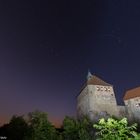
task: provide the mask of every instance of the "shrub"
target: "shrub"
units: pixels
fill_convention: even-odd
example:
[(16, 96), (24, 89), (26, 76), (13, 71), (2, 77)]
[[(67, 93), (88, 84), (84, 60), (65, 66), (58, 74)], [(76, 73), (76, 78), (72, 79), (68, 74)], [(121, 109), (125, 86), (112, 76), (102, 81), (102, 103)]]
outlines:
[(98, 124), (94, 124), (93, 127), (97, 129), (98, 131), (96, 134), (98, 139), (105, 140), (130, 140), (128, 139), (132, 140), (130, 139), (135, 138), (138, 136), (136, 132), (137, 123), (136, 125), (136, 123), (130, 126), (128, 126), (127, 118), (124, 118), (120, 120), (116, 120), (112, 118), (109, 118), (106, 120), (103, 118), (99, 120)]

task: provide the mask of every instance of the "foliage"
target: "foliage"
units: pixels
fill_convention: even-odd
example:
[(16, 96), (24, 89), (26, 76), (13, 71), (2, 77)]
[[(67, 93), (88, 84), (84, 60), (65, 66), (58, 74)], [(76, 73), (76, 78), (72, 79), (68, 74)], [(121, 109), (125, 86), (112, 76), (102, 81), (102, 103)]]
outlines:
[(64, 132), (63, 131), (64, 137), (64, 139), (67, 140), (92, 140), (93, 138), (90, 132), (91, 132), (91, 125), (89, 120), (87, 120), (89, 119), (85, 117), (83, 120), (79, 121), (69, 117), (65, 117), (63, 124)]
[(62, 132), (58, 131), (56, 131), (56, 140), (64, 140), (64, 138)]
[(54, 127), (48, 120), (48, 118), (47, 113), (42, 112), (38, 111), (34, 111), (36, 112), (29, 113), (29, 124), (32, 129), (32, 134), (30, 140), (56, 140), (56, 132)]
[(140, 140), (140, 134), (137, 134), (133, 139), (129, 139), (132, 140)]
[(79, 140), (86, 140), (84, 139), (88, 140), (92, 140), (93, 138), (93, 133), (92, 122), (87, 118), (89, 117), (85, 117), (80, 121), (79, 122)]
[[(12, 140), (96, 140), (140, 140), (140, 134), (136, 133), (137, 125), (135, 124), (128, 126), (128, 123), (126, 118), (121, 119), (121, 120), (113, 118), (110, 118), (106, 120), (104, 118), (100, 119), (98, 123), (93, 125), (91, 124), (93, 124), (87, 117), (83, 117), (83, 119), (81, 120), (77, 120), (73, 118), (67, 117), (64, 119), (62, 128), (57, 129), (48, 121), (48, 117), (47, 113), (38, 111), (35, 111), (28, 114), (28, 118), (26, 121), (23, 116), (13, 116), (8, 124), (4, 125), (0, 128), (0, 135), (5, 136), (9, 139)], [(97, 131), (96, 133), (95, 132), (95, 127)], [(95, 133), (96, 134), (96, 138), (94, 136)]]
[(0, 127), (0, 136), (3, 136), (8, 137), (9, 136), (8, 133), (9, 124), (4, 124), (4, 125)]
[(130, 126), (128, 126), (127, 118), (124, 118), (120, 120), (116, 120), (112, 118), (110, 118), (107, 120), (106, 121), (103, 117), (102, 119), (100, 119), (98, 124), (94, 124), (93, 127), (100, 131), (96, 133), (98, 137), (98, 139), (105, 140), (128, 140), (137, 136), (137, 135), (136, 131), (135, 133), (136, 127), (138, 125), (134, 124)]
[(8, 134), (7, 134), (10, 139), (11, 140), (20, 140), (18, 139), (23, 140), (27, 134), (29, 130), (28, 124), (27, 123), (24, 119), (23, 116), (13, 116), (10, 121), (10, 122), (7, 126), (7, 130)]
[(68, 117), (65, 117), (64, 121), (63, 122), (64, 134), (63, 132), (64, 136), (64, 139), (69, 140), (74, 140), (78, 139), (78, 132), (77, 134), (78, 128), (78, 122), (72, 118)]

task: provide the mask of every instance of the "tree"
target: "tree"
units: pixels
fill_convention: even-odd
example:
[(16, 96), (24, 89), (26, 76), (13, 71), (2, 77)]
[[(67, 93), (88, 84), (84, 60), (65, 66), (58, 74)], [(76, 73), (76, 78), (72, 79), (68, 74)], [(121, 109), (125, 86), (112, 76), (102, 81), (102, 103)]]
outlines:
[(8, 138), (9, 136), (8, 127), (9, 129), (9, 124), (4, 124), (4, 125), (0, 127), (0, 136), (4, 136)]
[(102, 140), (128, 140), (135, 137), (136, 139), (137, 135), (136, 131), (137, 127), (136, 129), (137, 124), (134, 124), (130, 126), (128, 126), (127, 118), (124, 118), (120, 120), (116, 120), (112, 118), (109, 118), (106, 120), (103, 118), (99, 120), (98, 124), (95, 124), (93, 125), (99, 132), (96, 133), (98, 138)]
[(64, 133), (63, 131), (64, 137), (64, 139), (67, 140), (78, 140), (78, 122), (72, 118), (71, 118), (67, 116), (64, 118), (63, 125)]
[(93, 138), (93, 131), (92, 122), (87, 118), (89, 117), (85, 117), (81, 120), (79, 120), (79, 125), (78, 130), (79, 140), (92, 140)]
[(56, 140), (56, 132), (54, 126), (48, 121), (48, 117), (47, 113), (38, 111), (34, 111), (36, 112), (29, 113), (28, 118), (29, 116), (29, 122), (28, 122), (30, 127), (32, 128), (32, 135), (30, 136), (30, 140)]
[(24, 140), (24, 139), (27, 134), (29, 130), (28, 124), (27, 123), (24, 119), (23, 116), (13, 116), (10, 121), (10, 122), (7, 126), (8, 138), (11, 140), (20, 140), (18, 139), (23, 140)]
[(63, 120), (63, 125), (64, 133), (63, 131), (64, 137), (64, 139), (67, 140), (92, 140), (93, 138), (92, 133), (91, 133), (93, 128), (88, 118), (84, 117), (83, 119), (79, 121), (69, 117), (65, 117), (64, 122)]

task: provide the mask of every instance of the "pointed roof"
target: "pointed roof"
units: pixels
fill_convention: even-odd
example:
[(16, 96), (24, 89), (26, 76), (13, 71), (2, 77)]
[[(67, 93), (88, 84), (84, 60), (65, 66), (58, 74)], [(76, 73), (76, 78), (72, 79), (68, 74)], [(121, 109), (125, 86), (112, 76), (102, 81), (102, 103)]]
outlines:
[[(82, 87), (79, 93), (81, 93), (82, 90), (88, 85), (95, 85), (108, 86), (112, 86), (112, 85), (104, 81), (98, 77), (94, 75), (93, 76), (90, 72), (90, 77), (89, 79), (87, 75), (87, 80)], [(88, 72), (88, 74), (89, 74), (89, 73)]]
[(87, 80), (87, 85), (97, 85), (108, 86), (112, 86), (112, 85), (104, 81), (98, 77), (94, 75), (93, 74), (91, 78)]
[(138, 88), (131, 89), (127, 91), (126, 92), (124, 98), (123, 97), (124, 100), (128, 100), (133, 98), (140, 97), (140, 87), (136, 87)]
[(91, 78), (92, 78), (93, 75), (91, 74), (90, 70), (88, 70), (87, 79), (87, 80)]

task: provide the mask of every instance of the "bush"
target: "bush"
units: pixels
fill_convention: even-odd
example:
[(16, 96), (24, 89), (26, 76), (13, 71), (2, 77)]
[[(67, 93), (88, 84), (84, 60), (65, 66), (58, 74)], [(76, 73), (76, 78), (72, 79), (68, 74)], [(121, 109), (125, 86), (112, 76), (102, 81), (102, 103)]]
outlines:
[(112, 118), (109, 118), (106, 120), (103, 118), (99, 120), (98, 124), (94, 124), (93, 127), (97, 129), (99, 131), (95, 134), (97, 135), (97, 139), (106, 140), (131, 140), (137, 137), (138, 137), (138, 135), (136, 131), (137, 124), (134, 124), (130, 126), (128, 126), (127, 118), (124, 118), (120, 120), (116, 120)]

